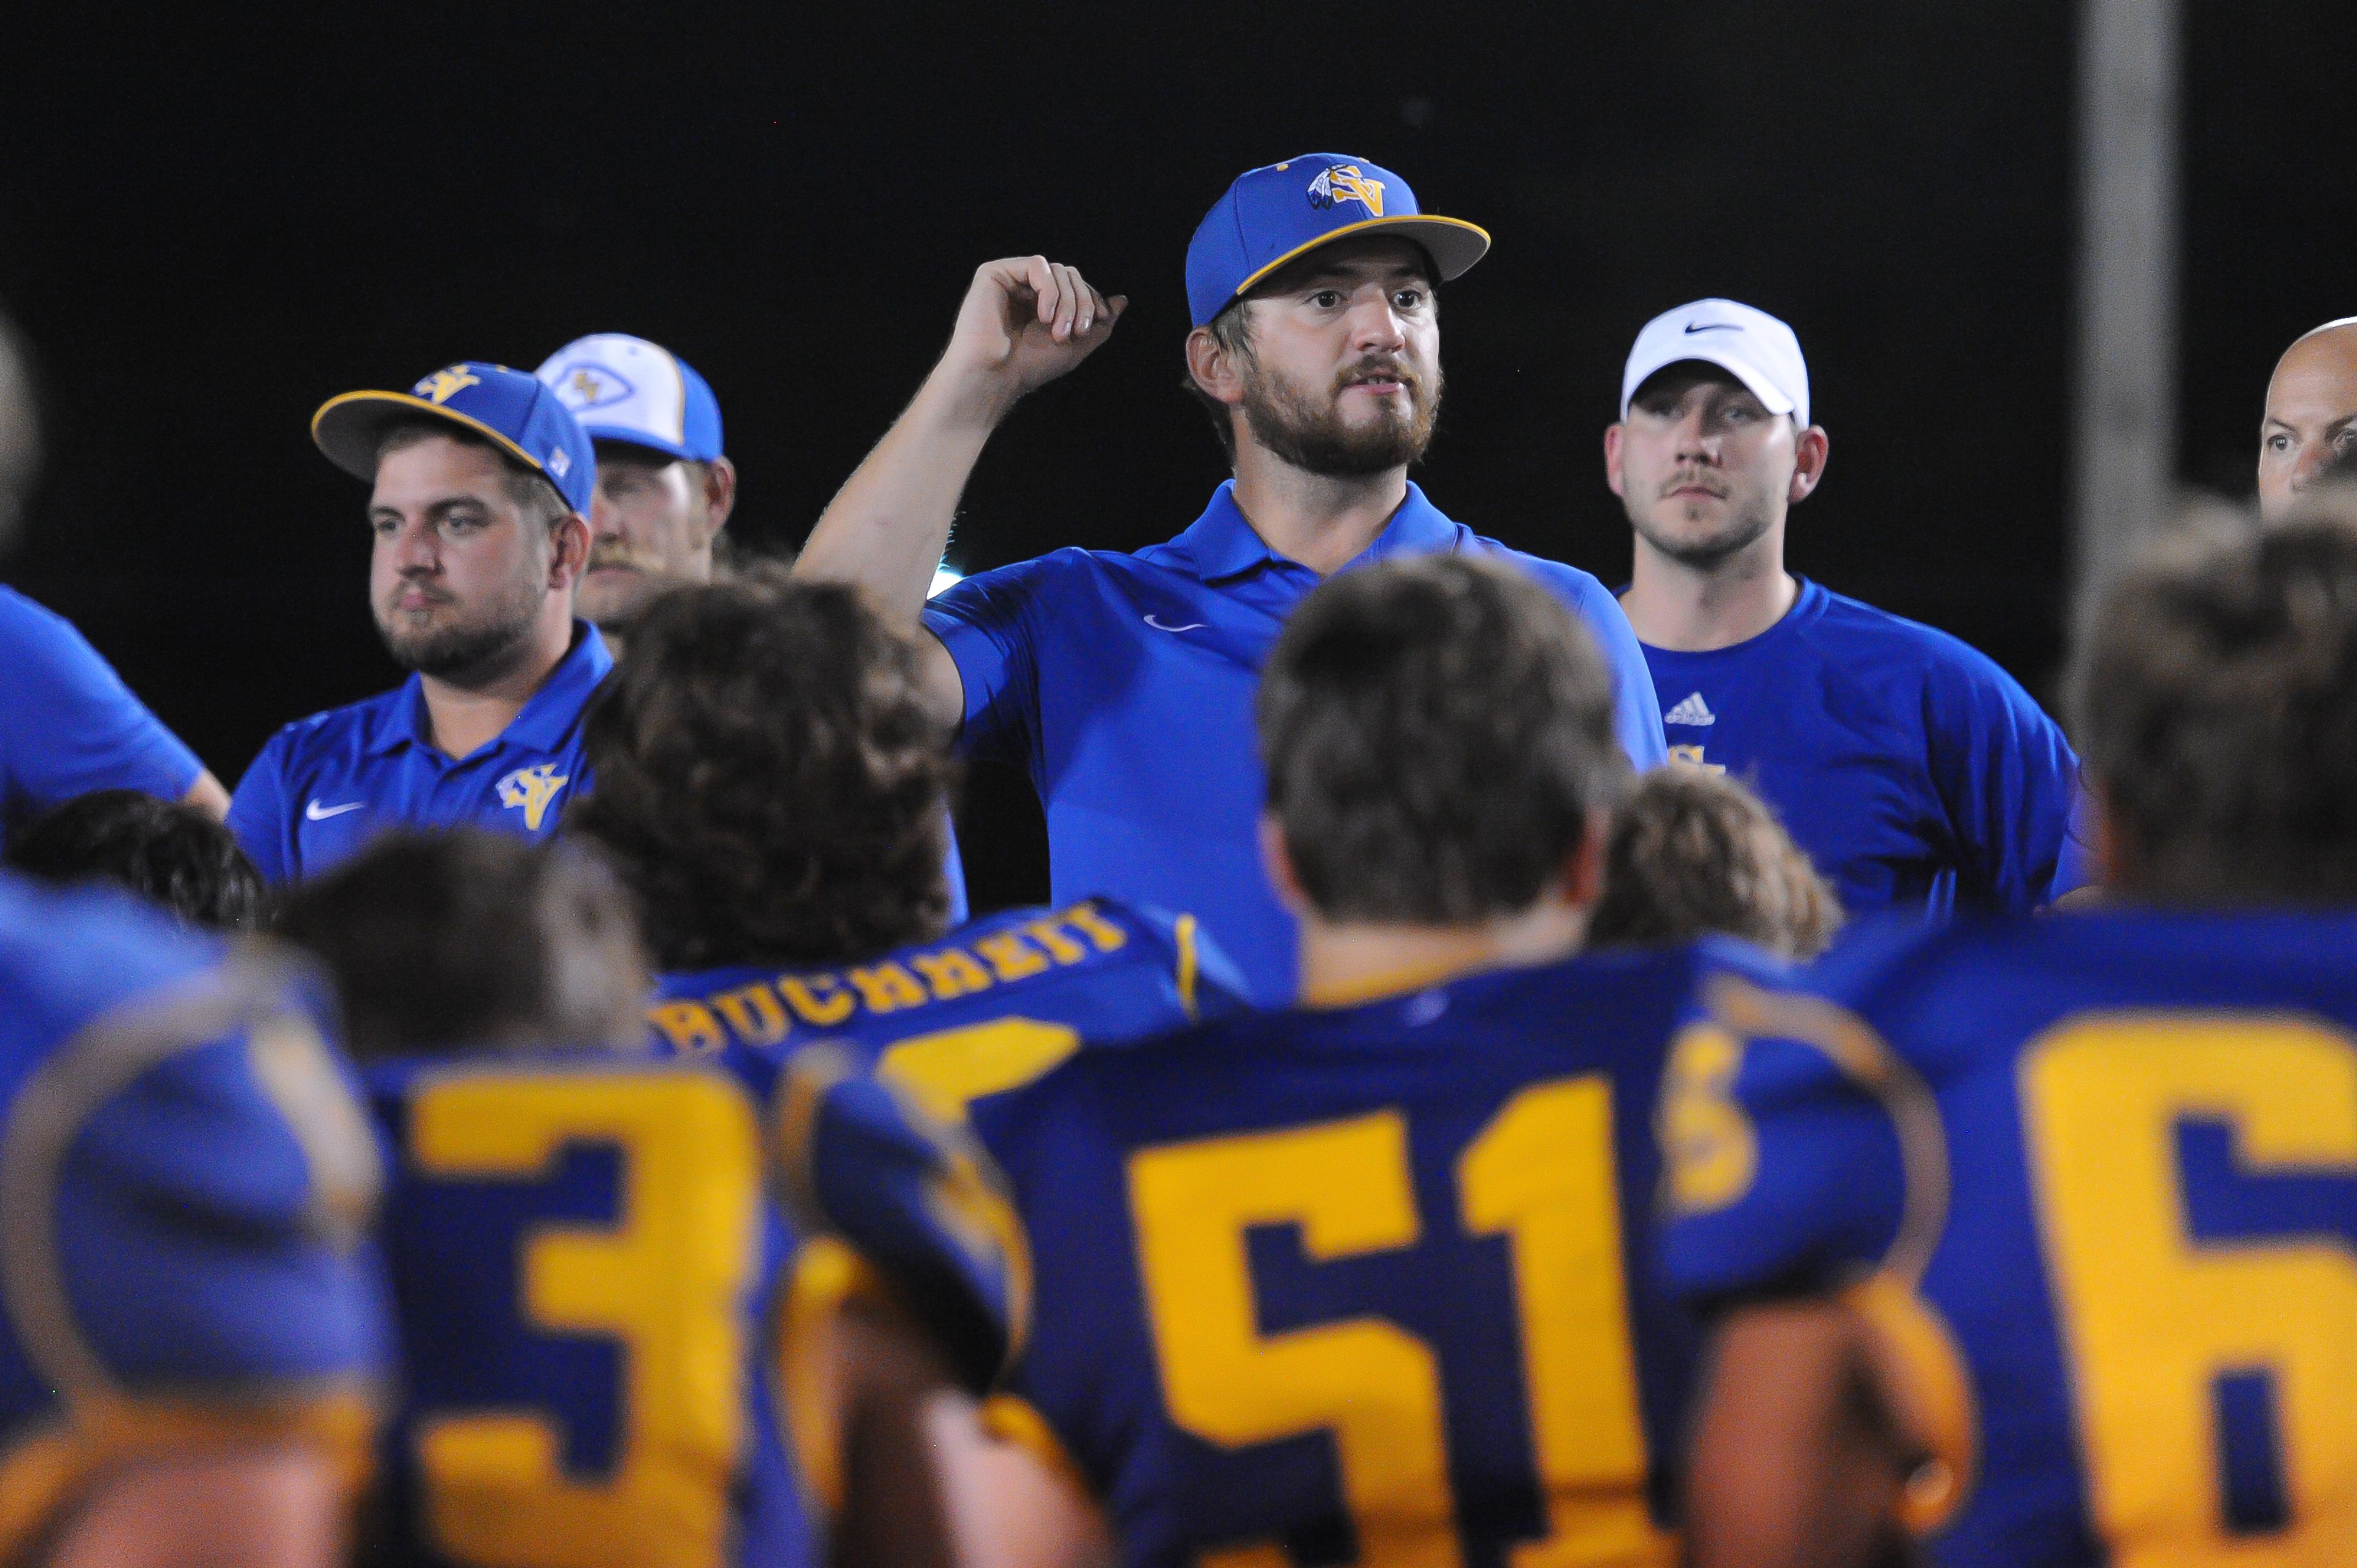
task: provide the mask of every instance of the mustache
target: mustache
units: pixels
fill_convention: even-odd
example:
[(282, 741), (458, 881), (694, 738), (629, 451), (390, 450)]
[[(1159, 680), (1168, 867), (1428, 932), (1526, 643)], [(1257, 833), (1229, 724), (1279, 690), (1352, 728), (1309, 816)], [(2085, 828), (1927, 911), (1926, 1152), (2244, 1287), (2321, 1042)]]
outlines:
[(1337, 393), (1353, 385), (1378, 379), (1396, 381), (1410, 392), (1421, 396), (1425, 390), (1425, 380), (1420, 374), (1396, 360), (1381, 357), (1372, 357), (1361, 360), (1337, 375), (1334, 390)]
[(1726, 486), (1704, 471), (1693, 470), (1677, 472), (1663, 483), (1660, 491), (1662, 497), (1666, 498), (1678, 489), (1688, 488), (1700, 488), (1717, 499), (1726, 499), (1728, 492)]
[(615, 567), (625, 568), (652, 574), (659, 569), (656, 562), (633, 551), (620, 541), (594, 542), (587, 565), (588, 570)]

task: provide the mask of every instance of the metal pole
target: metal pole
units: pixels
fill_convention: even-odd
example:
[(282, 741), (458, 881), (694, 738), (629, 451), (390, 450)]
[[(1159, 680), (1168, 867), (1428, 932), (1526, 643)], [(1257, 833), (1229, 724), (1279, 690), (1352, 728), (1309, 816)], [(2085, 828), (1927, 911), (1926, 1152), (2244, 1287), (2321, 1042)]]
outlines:
[(2174, 493), (2179, 222), (2178, 174), (2181, 0), (2082, 0), (2078, 70), (2079, 300), (2073, 478), (2074, 572), (2082, 595), (2110, 578), (2143, 539), (2164, 526)]

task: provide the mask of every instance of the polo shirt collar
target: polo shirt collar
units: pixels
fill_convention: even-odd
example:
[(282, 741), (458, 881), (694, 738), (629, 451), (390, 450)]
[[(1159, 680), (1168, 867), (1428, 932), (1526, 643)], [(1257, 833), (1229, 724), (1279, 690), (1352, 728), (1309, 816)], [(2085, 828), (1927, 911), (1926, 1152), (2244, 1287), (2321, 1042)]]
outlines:
[[(560, 749), (594, 690), (614, 665), (611, 654), (594, 624), (576, 618), (571, 647), (544, 683), (487, 750), (512, 745), (539, 752)], [(407, 743), (429, 750), (433, 746), (420, 675), (413, 672), (392, 700), (372, 716), (364, 743), (368, 754), (382, 754)]]
[[(1243, 575), (1265, 564), (1285, 561), (1255, 531), (1234, 500), (1232, 478), (1218, 487), (1204, 512), (1180, 536), (1205, 584), (1215, 584)], [(1454, 548), (1459, 527), (1429, 501), (1418, 485), (1410, 480), (1404, 500), (1373, 541), (1351, 565), (1400, 554), (1431, 553)]]

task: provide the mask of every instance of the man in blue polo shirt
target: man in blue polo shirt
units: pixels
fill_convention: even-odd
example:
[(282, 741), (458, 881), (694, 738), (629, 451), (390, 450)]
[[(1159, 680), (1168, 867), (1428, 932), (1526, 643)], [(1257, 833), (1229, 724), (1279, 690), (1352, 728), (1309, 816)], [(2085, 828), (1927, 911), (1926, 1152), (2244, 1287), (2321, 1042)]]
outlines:
[(1106, 301), (1071, 268), (1037, 257), (990, 263), (976, 273), (948, 350), (910, 406), (819, 520), (796, 570), (862, 582), (895, 615), (923, 624), (927, 700), (969, 751), (1028, 766), (1046, 807), (1056, 899), (1101, 893), (1199, 917), (1244, 972), (1257, 1002), (1286, 1004), (1297, 991), (1296, 929), (1265, 880), (1257, 833), (1264, 783), (1254, 748), (1252, 702), (1258, 671), (1288, 610), (1332, 572), (1396, 554), (1463, 551), (1506, 555), (1567, 600), (1600, 644), (1616, 678), (1621, 744), (1641, 768), (1663, 759), (1658, 712), (1633, 635), (1607, 591), (1587, 573), (1507, 550), (1442, 514), (1406, 477), (1428, 443), (1442, 388), (1436, 289), (1479, 261), (1490, 237), (1469, 222), (1424, 215), (1404, 179), (1364, 159), (1317, 153), (1245, 173), (1211, 209), (1188, 249), (1189, 371), (1234, 466), (1200, 518), (1173, 540), (1133, 554), (1071, 549), (968, 578), (924, 606), (963, 483), (992, 431), (1025, 393), (1071, 370), (1107, 338), (1125, 300)]
[(538, 838), (554, 832), (567, 794), (587, 789), (579, 737), (582, 709), (612, 661), (595, 628), (573, 617), (574, 596), (586, 561), (596, 461), (588, 436), (552, 392), (531, 376), (494, 365), (464, 361), (425, 377), (409, 392), (356, 392), (332, 399), (313, 417), (313, 439), (338, 467), (372, 483), (370, 601), (388, 651), (414, 674), (395, 691), (294, 723), (273, 736), (238, 785), (229, 821), (266, 878), (296, 881), (353, 853), (375, 830), (396, 823), (432, 826), (468, 822)]
[[(132, 789), (221, 815), (229, 804), (228, 793), (191, 751), (140, 702), (99, 652), (70, 622), (10, 588), (0, 587), (0, 849), (43, 813), (80, 795), (105, 789)], [(38, 458), (38, 420), (29, 382), (9, 324), (0, 318), (0, 555), (13, 544), (23, 495), (29, 488)]]
[(1641, 330), (1623, 371), (1620, 419), (1605, 433), (1606, 474), (1636, 531), (1632, 581), (1620, 601), (1644, 646), (1674, 757), (1733, 772), (1770, 800), (1855, 915), (1891, 908), (1942, 915), (1959, 903), (2028, 911), (2069, 890), (2088, 863), (2069, 845), (2077, 763), (2061, 731), (2012, 677), (1958, 639), (1845, 597), (1784, 569), (1787, 511), (1813, 490), (1827, 464), (1828, 435), (1811, 421), (1806, 368), (1796, 336), (1785, 323), (1745, 305), (1708, 298), (1662, 315)]

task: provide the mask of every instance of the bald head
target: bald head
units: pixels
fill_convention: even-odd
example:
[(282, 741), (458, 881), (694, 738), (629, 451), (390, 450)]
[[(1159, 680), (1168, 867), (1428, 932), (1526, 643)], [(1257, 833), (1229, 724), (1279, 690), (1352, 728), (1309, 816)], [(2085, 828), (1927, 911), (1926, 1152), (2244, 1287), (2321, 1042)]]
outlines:
[(39, 440), (29, 369), (20, 339), (5, 316), (0, 316), (0, 555), (5, 555), (14, 542), (22, 505), (37, 470)]
[(2277, 518), (2319, 484), (2357, 482), (2357, 317), (2327, 324), (2298, 338), (2283, 355), (2268, 385), (2256, 481), (2262, 513)]

